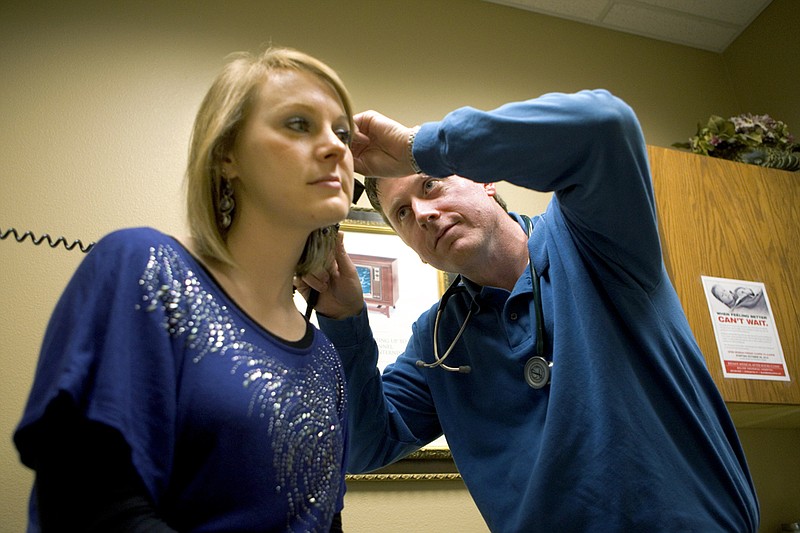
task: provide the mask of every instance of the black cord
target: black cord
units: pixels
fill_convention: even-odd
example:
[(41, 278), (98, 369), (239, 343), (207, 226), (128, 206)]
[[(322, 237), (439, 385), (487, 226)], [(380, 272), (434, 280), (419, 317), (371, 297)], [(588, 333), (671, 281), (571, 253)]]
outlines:
[(38, 237), (29, 231), (24, 232), (21, 236), (18, 231), (14, 227), (4, 230), (0, 229), (0, 240), (6, 240), (11, 234), (19, 244), (29, 238), (33, 244), (39, 246), (45, 239), (51, 248), (55, 248), (62, 244), (65, 249), (69, 251), (78, 246), (83, 253), (88, 253), (95, 244), (95, 241), (86, 245), (80, 240), (75, 240), (70, 244), (62, 235), (54, 240), (50, 235), (45, 233)]

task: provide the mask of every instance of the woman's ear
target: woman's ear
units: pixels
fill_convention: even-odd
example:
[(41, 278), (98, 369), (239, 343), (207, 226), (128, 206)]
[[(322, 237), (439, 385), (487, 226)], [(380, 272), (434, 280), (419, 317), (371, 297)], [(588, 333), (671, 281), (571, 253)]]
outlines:
[(220, 163), (220, 168), (222, 175), (229, 179), (233, 179), (238, 177), (238, 167), (235, 162), (234, 156), (230, 153), (225, 155), (222, 159)]

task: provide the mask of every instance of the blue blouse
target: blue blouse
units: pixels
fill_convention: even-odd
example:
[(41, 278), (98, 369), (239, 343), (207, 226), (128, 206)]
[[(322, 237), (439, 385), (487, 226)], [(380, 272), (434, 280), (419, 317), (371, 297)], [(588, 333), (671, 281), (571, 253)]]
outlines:
[[(224, 292), (204, 268), (174, 239), (147, 227), (114, 232), (97, 243), (78, 268), (53, 312), (44, 340), (32, 391), (15, 438), (23, 463), (35, 465), (37, 426), (47, 406), (58, 394), (68, 394), (88, 419), (116, 428), (131, 446), (133, 463), (149, 491), (159, 513), (172, 527), (185, 531), (328, 531), (333, 515), (343, 507), (347, 412), (342, 366), (330, 341), (314, 327), (308, 343), (289, 343), (273, 336), (244, 313)], [(31, 498), (31, 525), (35, 530), (37, 506)]]

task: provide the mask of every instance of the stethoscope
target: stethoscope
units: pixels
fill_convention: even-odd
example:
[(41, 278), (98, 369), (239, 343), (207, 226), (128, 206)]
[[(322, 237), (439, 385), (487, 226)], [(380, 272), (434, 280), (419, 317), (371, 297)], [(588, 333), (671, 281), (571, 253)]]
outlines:
[[(531, 259), (529, 265), (533, 288), (534, 309), (537, 332), (536, 349), (536, 355), (529, 358), (524, 367), (524, 379), (529, 386), (535, 389), (541, 389), (550, 383), (553, 363), (544, 359), (544, 332), (540, 282)], [(445, 364), (445, 361), (452, 351), (463, 333), (473, 313), (472, 304), (458, 332), (444, 354), (440, 356), (438, 338), (438, 330), (441, 316), (449, 299), (458, 292), (467, 291), (466, 287), (461, 283), (462, 279), (460, 273), (444, 293), (441, 299), (435, 315), (433, 334), (433, 344), (434, 360), (431, 364), (420, 360), (416, 361), (416, 366), (423, 368), (434, 368), (439, 367), (449, 372), (470, 373), (472, 368), (468, 365), (453, 367)], [(529, 239), (532, 229), (532, 223), (529, 217), (522, 215), (526, 228), (526, 233)]]

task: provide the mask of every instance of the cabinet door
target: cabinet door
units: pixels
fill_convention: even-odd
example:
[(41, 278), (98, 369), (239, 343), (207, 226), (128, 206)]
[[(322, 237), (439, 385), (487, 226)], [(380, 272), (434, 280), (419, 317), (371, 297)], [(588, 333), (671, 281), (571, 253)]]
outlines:
[[(798, 319), (800, 308), (800, 174), (770, 169), (651, 146), (649, 150), (661, 237), (666, 266), (713, 377), (726, 401), (777, 404), (800, 404), (800, 326)], [(701, 280), (702, 275), (764, 283), (768, 295), (791, 381), (773, 381), (724, 378), (713, 327)]]

